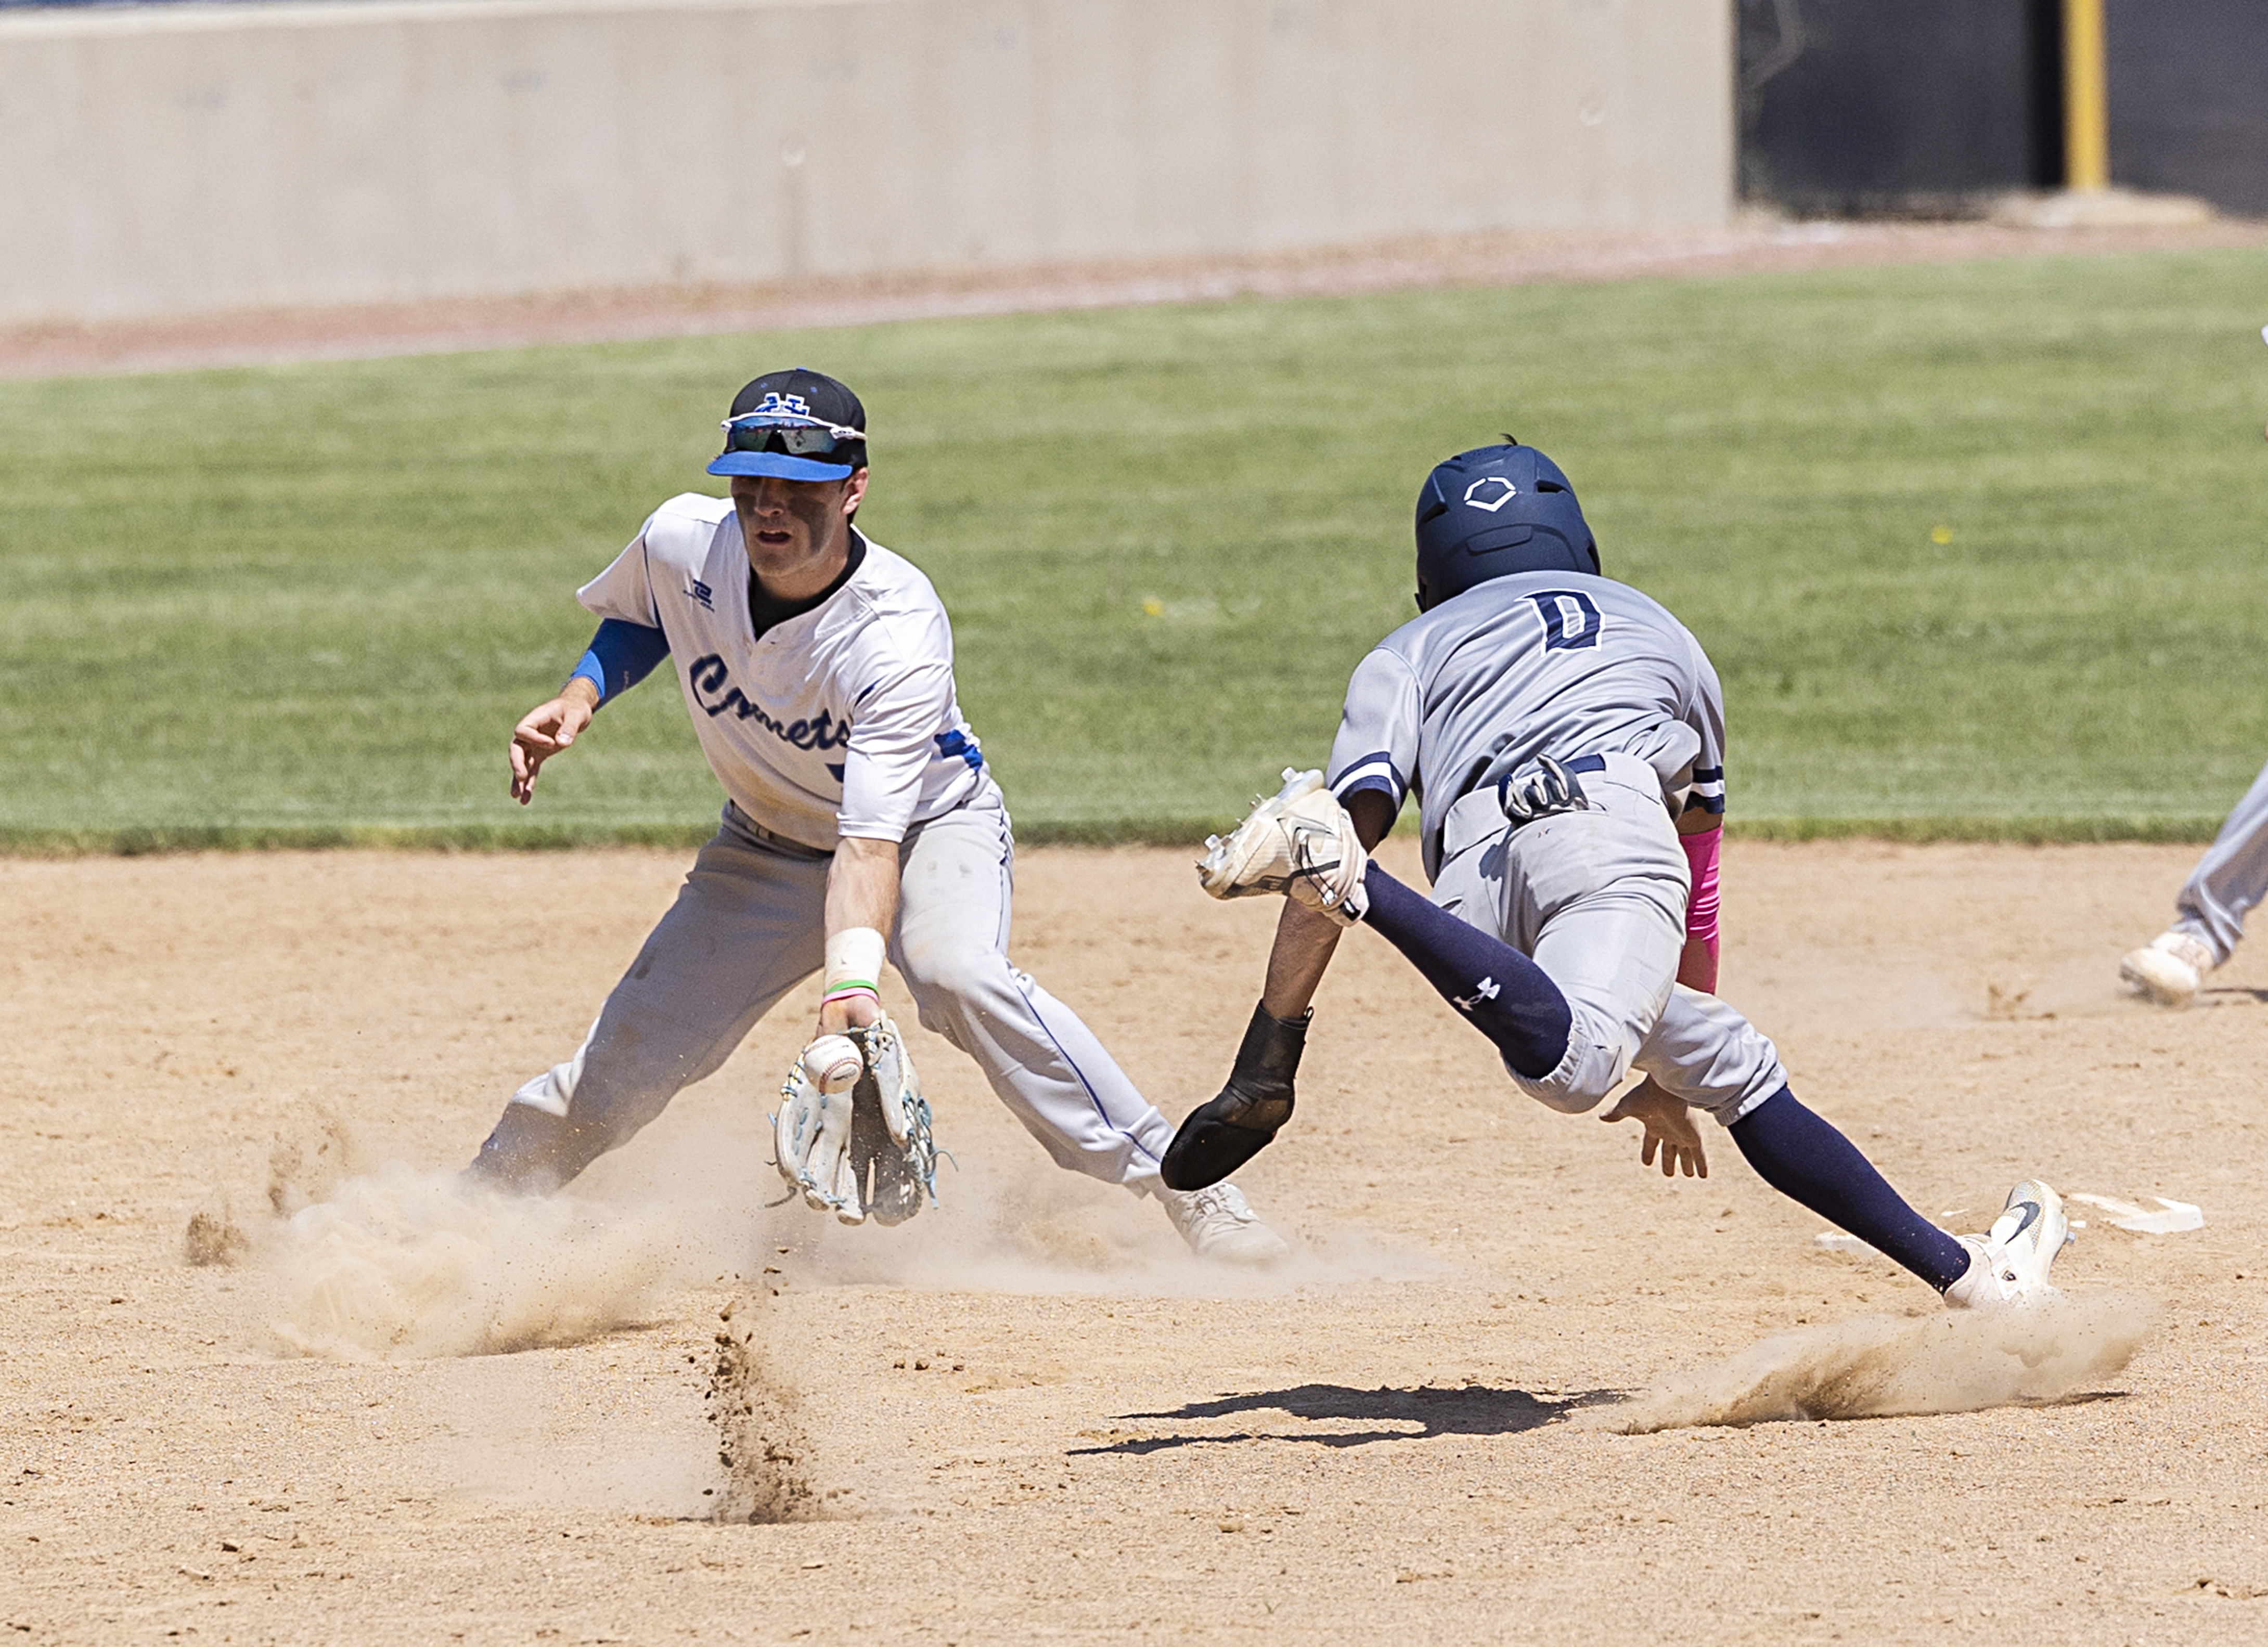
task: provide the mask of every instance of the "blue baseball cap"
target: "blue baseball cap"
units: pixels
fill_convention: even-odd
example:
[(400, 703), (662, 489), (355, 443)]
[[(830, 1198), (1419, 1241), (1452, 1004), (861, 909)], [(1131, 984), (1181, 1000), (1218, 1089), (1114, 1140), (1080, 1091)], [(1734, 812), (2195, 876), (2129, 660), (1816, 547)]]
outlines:
[(819, 482), (843, 480), (866, 465), (865, 413), (857, 395), (837, 379), (801, 367), (763, 375), (746, 385), (735, 398), (724, 426), (725, 449), (705, 468), (712, 475), (769, 475), (793, 481)]

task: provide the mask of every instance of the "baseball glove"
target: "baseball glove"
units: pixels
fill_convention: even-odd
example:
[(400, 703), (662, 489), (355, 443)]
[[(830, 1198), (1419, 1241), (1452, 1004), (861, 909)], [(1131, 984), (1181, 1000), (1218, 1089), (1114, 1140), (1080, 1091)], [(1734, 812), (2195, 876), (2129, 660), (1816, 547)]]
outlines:
[(928, 1107), (909, 1055), (895, 1026), (886, 1016), (869, 1027), (814, 1040), (796, 1059), (781, 1090), (781, 1107), (773, 1116), (777, 1164), (784, 1179), (816, 1210), (833, 1210), (844, 1224), (859, 1224), (871, 1217), (882, 1224), (900, 1224), (918, 1213), (925, 1196), (933, 1202), (936, 1152)]

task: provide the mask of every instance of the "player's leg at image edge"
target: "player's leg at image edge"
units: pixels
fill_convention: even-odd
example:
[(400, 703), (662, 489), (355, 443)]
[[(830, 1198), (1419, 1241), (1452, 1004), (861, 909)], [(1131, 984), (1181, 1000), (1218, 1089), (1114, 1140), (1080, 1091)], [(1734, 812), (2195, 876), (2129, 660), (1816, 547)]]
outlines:
[(2264, 769), (2227, 818), (2177, 895), (2176, 923), (2150, 944), (2123, 957), (2118, 974), (2126, 989), (2161, 1005), (2177, 1008), (2191, 1005), (2210, 973), (2227, 961), (2241, 941), (2244, 918), (2268, 893), (2268, 769)]
[[(1225, 842), (1213, 843), (1205, 868), (1208, 887), (1235, 876), (1287, 893), (1343, 923), (1369, 925), (1401, 952), (1446, 1000), (1495, 1044), (1510, 1070), (1536, 1079), (1557, 1069), (1566, 1055), (1572, 1016), (1561, 991), (1542, 968), (1512, 945), (1448, 913), (1368, 861), (1342, 807), (1315, 785), (1296, 794), (1289, 784)], [(1881, 1252), (1928, 1283), (1956, 1308), (2023, 1302), (2051, 1294), (2048, 1272), (2068, 1235), (2059, 1197), (2045, 1184), (2028, 1180), (2013, 1189), (2002, 1214), (1984, 1235), (1955, 1238), (1920, 1217), (1842, 1134), (1783, 1087), (1727, 1128), (1744, 1157), (1768, 1184)], [(1228, 1091), (1186, 1119), (1166, 1163), (1168, 1181), (1184, 1181), (1222, 1161), (1224, 1173), (1264, 1147), (1290, 1114), (1290, 1101), (1255, 1102), (1247, 1056), (1257, 1040), (1295, 1065), (1306, 1027), (1272, 1018), (1262, 1008), (1249, 1030)], [(1256, 824), (1261, 841), (1241, 840)]]

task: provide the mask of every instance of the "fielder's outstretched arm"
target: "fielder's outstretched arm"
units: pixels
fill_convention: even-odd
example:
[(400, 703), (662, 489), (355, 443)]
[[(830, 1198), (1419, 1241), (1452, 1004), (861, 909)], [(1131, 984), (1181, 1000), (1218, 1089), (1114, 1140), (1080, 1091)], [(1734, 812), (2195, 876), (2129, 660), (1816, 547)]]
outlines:
[(883, 1016), (877, 989), (888, 933), (894, 926), (900, 891), (901, 849), (897, 841), (847, 836), (840, 838), (828, 873), (825, 904), (826, 957), (825, 994), (819, 1016), (818, 1034), (835, 1034), (872, 1025)]
[(660, 628), (610, 619), (601, 622), (588, 648), (558, 695), (531, 710), (515, 727), (511, 746), (512, 795), (521, 805), (530, 804), (539, 769), (546, 760), (570, 746), (591, 721), (600, 704), (636, 684), (670, 652), (666, 633)]
[(548, 759), (569, 747), (593, 717), (600, 698), (587, 679), (578, 676), (571, 679), (559, 695), (529, 711), (514, 728), (510, 751), (512, 774), (511, 794), (522, 806), (531, 803), (540, 768)]

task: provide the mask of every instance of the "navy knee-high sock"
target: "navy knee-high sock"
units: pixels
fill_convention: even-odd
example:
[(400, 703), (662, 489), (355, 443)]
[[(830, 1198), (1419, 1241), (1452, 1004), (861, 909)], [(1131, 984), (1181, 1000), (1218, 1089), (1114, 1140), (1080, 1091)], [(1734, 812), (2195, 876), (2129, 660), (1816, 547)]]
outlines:
[(1872, 1246), (1941, 1291), (1961, 1277), (1970, 1264), (1970, 1249), (1916, 1212), (1834, 1126), (1802, 1105), (1786, 1086), (1728, 1128), (1734, 1141), (1752, 1166), (1773, 1187)]
[(1437, 990), (1498, 1047), (1513, 1070), (1533, 1079), (1556, 1070), (1565, 1055), (1572, 1018), (1565, 996), (1544, 972), (1511, 945), (1451, 915), (1384, 872), (1374, 861), (1366, 867), (1364, 886), (1369, 904), (1363, 920), (1403, 953)]

